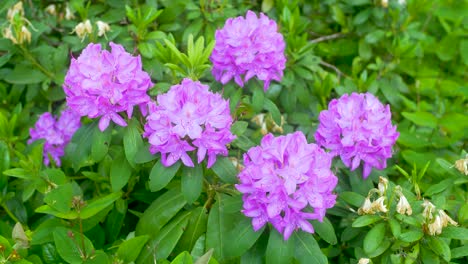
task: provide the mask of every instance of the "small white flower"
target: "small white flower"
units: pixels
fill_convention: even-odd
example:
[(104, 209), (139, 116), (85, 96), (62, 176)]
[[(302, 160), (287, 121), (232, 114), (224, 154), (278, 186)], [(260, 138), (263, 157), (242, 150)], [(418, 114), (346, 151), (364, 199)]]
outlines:
[(23, 25), (21, 29), (21, 31), (19, 39), (19, 43), (22, 43), (26, 42), (30, 43), (31, 41), (31, 32)]
[(432, 223), (431, 223), (427, 225), (429, 233), (429, 234), (433, 236), (437, 234), (441, 234), (443, 226), (442, 223), (441, 219), (439, 215), (437, 215)]
[(45, 11), (51, 15), (55, 16), (56, 14), (56, 6), (53, 4), (48, 5), (45, 9)]
[(439, 210), (439, 214), (441, 221), (443, 227), (449, 226), (447, 225), (450, 224), (454, 226), (458, 226), (458, 223), (451, 218), (446, 214), (444, 210)]
[(465, 159), (461, 159), (456, 161), (454, 166), (462, 173), (465, 173), (463, 174), (468, 175), (468, 154)]
[(372, 204), (369, 197), (366, 197), (366, 198), (362, 206), (358, 209), (358, 213), (359, 215), (370, 214), (374, 214), (375, 212), (372, 206)]
[(383, 196), (385, 194), (388, 187), (388, 179), (381, 176), (379, 178), (378, 189), (381, 196)]
[(422, 204), (422, 205), (424, 208), (423, 213), (422, 213), (427, 222), (427, 220), (431, 220), (433, 217), (432, 213), (434, 212), (435, 208), (435, 206), (427, 200), (423, 200), (425, 201)]
[(110, 27), (109, 24), (106, 23), (102, 21), (97, 21), (96, 24), (98, 28), (98, 33), (97, 33), (99, 37), (104, 36), (106, 32), (110, 31)]
[(388, 6), (388, 0), (382, 0), (381, 3), (382, 7), (387, 8)]
[(360, 258), (358, 262), (358, 264), (369, 264), (370, 263), (370, 259), (366, 258)]
[(22, 2), (21, 1), (19, 2), (9, 9), (8, 10), (7, 15), (7, 19), (11, 22), (13, 22), (13, 20), (16, 14), (18, 13), (22, 18), (24, 15), (24, 11)]
[(379, 198), (373, 202), (371, 206), (373, 210), (377, 212), (381, 212), (385, 213), (389, 211), (388, 210), (384, 202), (386, 198), (383, 196)]
[(13, 34), (12, 29), (11, 31), (11, 26), (8, 27), (3, 29), (3, 37), (7, 39), (9, 39), (15, 44), (19, 43), (18, 42), (14, 35)]
[(408, 216), (412, 214), (412, 209), (408, 201), (404, 195), (401, 195), (400, 198), (399, 202), (398, 202), (396, 211), (400, 214), (402, 214), (402, 215), (406, 213)]
[(65, 19), (67, 20), (71, 20), (75, 18), (74, 14), (73, 13), (68, 6), (68, 4), (65, 9)]
[(84, 22), (79, 22), (81, 23), (77, 24), (72, 33), (75, 32), (79, 38), (83, 41), (84, 39), (87, 35), (92, 33), (92, 26), (89, 20), (87, 20), (83, 23)]

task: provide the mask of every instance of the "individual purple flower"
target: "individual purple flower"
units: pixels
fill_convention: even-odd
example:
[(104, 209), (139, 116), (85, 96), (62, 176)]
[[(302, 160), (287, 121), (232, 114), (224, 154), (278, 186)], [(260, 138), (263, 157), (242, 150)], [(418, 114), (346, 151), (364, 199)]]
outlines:
[(264, 82), (264, 90), (268, 89), (271, 80), (281, 81), (285, 67), (286, 58), (284, 54), (285, 44), (283, 37), (277, 30), (277, 25), (275, 21), (270, 19), (261, 12), (259, 19), (254, 12), (248, 11), (245, 18), (241, 16), (234, 18), (229, 18), (222, 29), (216, 31), (215, 36), (216, 43), (210, 58), (213, 64), (212, 72), (216, 80), (224, 84), (229, 82), (233, 78), (238, 85), (243, 87), (244, 83), (255, 76)]
[(49, 156), (52, 157), (57, 166), (61, 166), (61, 162), (60, 157), (64, 156), (64, 150), (66, 146), (70, 141), (74, 133), (78, 130), (81, 125), (80, 119), (80, 115), (71, 110), (64, 110), (58, 120), (50, 113), (48, 112), (41, 115), (37, 121), (34, 128), (30, 128), (30, 133), (31, 139), (28, 140), (28, 144), (40, 139), (44, 139), (45, 141), (43, 151), (44, 163), (47, 167), (50, 163)]
[(158, 95), (156, 103), (150, 104), (147, 118), (147, 122), (144, 127), (144, 137), (148, 138), (150, 145), (150, 152), (154, 154), (160, 152), (163, 165), (170, 166), (180, 159), (187, 166), (194, 167), (193, 161), (187, 152), (197, 150), (197, 159), (200, 164), (208, 155), (208, 169), (215, 163), (217, 155), (227, 156), (228, 152), (226, 145), (230, 143), (235, 137), (230, 131), (232, 120), (230, 114), (229, 103), (218, 94), (210, 92), (208, 86), (189, 79), (184, 79), (181, 84), (172, 86), (166, 94)]
[(363, 177), (367, 178), (371, 172), (372, 168), (383, 169), (387, 166), (386, 160), (392, 156), (392, 147), (395, 143), (399, 135), (396, 129), (396, 126), (392, 126), (391, 119), (391, 113), (389, 105), (384, 106), (375, 96), (369, 93), (359, 94), (353, 93), (350, 95), (345, 94), (341, 98), (332, 100), (329, 104), (328, 110), (322, 111), (319, 116), (320, 123), (316, 132), (315, 137), (317, 144), (329, 150), (333, 156), (339, 155), (346, 166), (354, 170), (363, 162)]
[(127, 126), (126, 122), (119, 113), (125, 111), (130, 119), (135, 105), (143, 107), (150, 101), (147, 91), (153, 84), (148, 74), (142, 70), (142, 65), (140, 56), (135, 57), (125, 51), (123, 46), (110, 42), (111, 51), (101, 50), (101, 45), (92, 43), (88, 45), (77, 59), (72, 58), (70, 67), (65, 77), (65, 81), (63, 86), (66, 96), (68, 106), (82, 116), (87, 116), (91, 118), (101, 117), (99, 124), (99, 128), (102, 132), (108, 127), (110, 120), (121, 126)]
[(251, 148), (244, 156), (244, 163), (245, 167), (238, 176), (240, 183), (235, 186), (243, 195), (243, 213), (252, 219), (253, 230), (257, 231), (269, 221), (283, 236), (286, 241), (294, 230), (301, 229), (306, 232), (313, 233), (314, 229), (309, 220), (314, 219), (322, 221), (328, 208), (333, 207), (336, 201), (336, 195), (332, 193), (338, 180), (331, 170), (332, 156), (315, 144), (308, 144), (303, 132), (297, 132), (283, 136), (275, 137), (271, 134), (264, 135), (260, 146)]

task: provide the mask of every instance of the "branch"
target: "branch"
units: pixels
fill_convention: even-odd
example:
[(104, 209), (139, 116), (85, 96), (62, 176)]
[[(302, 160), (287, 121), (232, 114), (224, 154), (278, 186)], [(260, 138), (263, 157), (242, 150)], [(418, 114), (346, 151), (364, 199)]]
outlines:
[(337, 66), (328, 63), (324, 61), (320, 61), (320, 63), (319, 64), (323, 66), (334, 70), (338, 76), (338, 80), (343, 76), (347, 78), (351, 78), (336, 67)]
[(339, 33), (335, 33), (335, 34), (323, 36), (312, 40), (311, 39), (310, 43), (317, 43), (334, 39), (342, 37), (346, 35), (346, 34)]

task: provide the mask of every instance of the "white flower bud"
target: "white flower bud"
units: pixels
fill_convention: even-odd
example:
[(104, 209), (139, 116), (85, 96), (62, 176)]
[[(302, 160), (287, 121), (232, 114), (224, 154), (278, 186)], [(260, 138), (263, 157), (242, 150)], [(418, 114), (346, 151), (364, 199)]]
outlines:
[(73, 13), (68, 6), (68, 4), (65, 9), (65, 19), (67, 20), (71, 20), (75, 18), (74, 14)]
[(378, 189), (381, 196), (383, 196), (385, 194), (388, 187), (388, 179), (381, 176), (379, 178)]
[(377, 212), (381, 212), (385, 213), (388, 212), (388, 209), (387, 209), (385, 204), (384, 203), (386, 198), (383, 196), (379, 198), (373, 202), (371, 206), (373, 210)]
[(81, 37), (82, 41), (87, 35), (92, 33), (92, 26), (89, 20), (87, 20), (83, 23), (84, 22), (79, 22), (81, 23), (77, 24), (73, 32), (75, 32), (80, 39)]
[(408, 216), (412, 214), (412, 209), (408, 201), (404, 195), (402, 195), (401, 194), (400, 199), (397, 205), (396, 211), (400, 214), (402, 214), (402, 215), (406, 213)]
[(451, 218), (446, 214), (444, 210), (439, 210), (439, 214), (441, 221), (443, 227), (449, 226), (447, 225), (450, 224), (454, 226), (458, 226), (458, 223)]
[(56, 6), (53, 4), (48, 5), (45, 9), (45, 11), (51, 15), (55, 16), (56, 14)]
[(422, 213), (424, 218), (425, 218), (427, 222), (427, 220), (431, 220), (433, 217), (432, 213), (434, 212), (435, 208), (435, 206), (427, 200), (423, 200), (425, 201), (422, 204), (422, 205), (424, 208), (423, 213)]
[(382, 0), (381, 3), (382, 7), (387, 8), (388, 6), (388, 0)]
[(458, 170), (466, 175), (468, 175), (468, 154), (465, 159), (461, 159), (456, 161), (454, 166), (455, 166), (457, 170)]
[(369, 264), (370, 263), (370, 259), (366, 258), (360, 258), (358, 262), (358, 264)]
[(104, 36), (106, 32), (110, 31), (110, 26), (106, 23), (101, 21), (97, 21), (96, 24), (98, 28), (98, 33), (97, 33), (99, 37)]
[(19, 39), (19, 43), (23, 43), (25, 42), (30, 43), (31, 41), (31, 32), (23, 25), (21, 29), (21, 31)]
[(11, 31), (11, 26), (7, 28), (4, 28), (2, 34), (3, 32), (3, 37), (7, 39), (9, 39), (15, 44), (19, 43), (18, 42), (17, 40), (13, 34), (12, 29)]
[(441, 219), (439, 215), (437, 215), (432, 223), (431, 223), (427, 225), (429, 233), (429, 234), (433, 236), (437, 234), (441, 234), (443, 226), (442, 223)]
[(24, 11), (22, 2), (21, 1), (19, 2), (9, 9), (8, 10), (7, 15), (7, 19), (11, 22), (12, 22), (14, 18), (17, 13), (21, 15), (19, 16), (24, 16)]
[(358, 209), (358, 213), (359, 215), (370, 214), (374, 214), (375, 212), (372, 206), (372, 204), (369, 197), (366, 197), (366, 198), (362, 206)]

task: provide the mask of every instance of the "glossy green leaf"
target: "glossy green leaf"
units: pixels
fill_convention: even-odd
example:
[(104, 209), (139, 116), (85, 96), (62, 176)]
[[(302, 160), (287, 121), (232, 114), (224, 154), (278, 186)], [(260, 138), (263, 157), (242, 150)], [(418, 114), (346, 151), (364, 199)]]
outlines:
[(423, 236), (424, 235), (422, 231), (418, 230), (411, 230), (413, 231), (408, 231), (400, 234), (399, 239), (402, 241), (410, 243), (420, 240)]
[(205, 207), (198, 207), (193, 210), (192, 214), (186, 229), (181, 238), (178, 247), (182, 249), (192, 250), (196, 242), (202, 234), (206, 233), (207, 227), (208, 213)]
[(181, 164), (181, 162), (177, 162), (171, 166), (169, 167), (165, 167), (162, 163), (160, 159), (153, 167), (150, 173), (149, 180), (149, 186), (151, 191), (158, 191), (162, 189), (167, 186), (168, 183), (170, 182), (177, 172)]
[(96, 126), (95, 125), (92, 137), (91, 154), (91, 158), (96, 162), (98, 162), (102, 160), (108, 152), (112, 137), (112, 125), (111, 125), (104, 131), (100, 131), (98, 127)]
[(183, 194), (185, 198), (188, 203), (192, 203), (196, 201), (200, 195), (202, 190), (203, 182), (203, 169), (200, 164), (196, 164), (195, 167), (183, 167), (182, 171), (181, 182), (181, 189)]
[(114, 192), (116, 192), (122, 189), (128, 182), (132, 173), (132, 168), (130, 164), (128, 162), (124, 155), (118, 155), (112, 162), (110, 169), (110, 181), (113, 193)]
[(139, 130), (139, 124), (136, 119), (132, 119), (128, 121), (128, 126), (125, 128), (123, 137), (123, 141), (125, 153), (125, 155), (129, 164), (133, 167), (135, 167), (135, 156), (138, 151), (141, 147), (143, 145), (142, 134)]
[(307, 233), (300, 231), (295, 231), (292, 236), (295, 238), (295, 258), (299, 263), (303, 264), (312, 263), (322, 264), (328, 263), (327, 257), (324, 255), (315, 239), (312, 234)]
[(283, 237), (280, 233), (275, 230), (271, 230), (270, 233), (267, 247), (265, 255), (266, 259), (266, 263), (273, 263), (271, 264), (279, 263), (277, 264), (284, 263), (292, 263), (292, 258), (293, 260), (296, 245), (295, 240), (295, 235), (291, 236), (286, 242)]
[(44, 202), (54, 209), (60, 212), (65, 213), (69, 212), (71, 208), (72, 204), (73, 195), (72, 184), (70, 183), (66, 183), (61, 185), (60, 185), (53, 189), (48, 192), (44, 197)]
[(111, 205), (118, 199), (122, 196), (122, 192), (115, 192), (105, 196), (92, 201), (87, 201), (87, 205), (82, 208), (80, 214), (80, 218), (82, 219), (86, 219), (91, 217), (95, 215), (106, 208)]
[(231, 229), (227, 233), (225, 237), (226, 238), (224, 251), (225, 249), (226, 256), (233, 257), (237, 257), (243, 255), (257, 240), (263, 232), (264, 228), (262, 228), (258, 231), (254, 231), (252, 227), (252, 223), (250, 218), (244, 217), (243, 214), (237, 222), (235, 226)]
[(237, 174), (238, 172), (230, 159), (226, 157), (218, 157), (215, 163), (211, 168), (225, 183), (237, 183)]
[(371, 224), (375, 223), (383, 219), (381, 217), (377, 215), (364, 215), (355, 219), (353, 223), (352, 222), (352, 227), (356, 227), (355, 228), (367, 226)]
[(334, 228), (331, 222), (325, 217), (322, 222), (320, 222), (316, 220), (312, 221), (312, 224), (316, 233), (324, 240), (328, 243), (334, 245), (337, 243), (337, 239)]
[(181, 253), (170, 263), (173, 264), (192, 264), (193, 262), (191, 255), (187, 252), (185, 251)]
[(144, 235), (140, 236), (134, 237), (124, 241), (118, 248), (117, 252), (117, 256), (126, 263), (135, 261), (148, 240), (150, 236), (146, 235)]
[(428, 240), (428, 245), (431, 250), (436, 254), (441, 257), (446, 261), (450, 261), (451, 257), (451, 252), (449, 246), (444, 240), (438, 237), (430, 236)]
[(437, 118), (432, 114), (428, 112), (419, 111), (421, 112), (416, 112), (412, 113), (408, 112), (402, 112), (402, 115), (407, 119), (418, 125), (423, 126), (434, 128), (437, 126)]
[(385, 233), (386, 227), (385, 223), (380, 223), (371, 228), (371, 229), (366, 235), (363, 242), (363, 248), (366, 253), (369, 254), (375, 251), (380, 245), (384, 240)]
[[(81, 263), (93, 253), (94, 248), (90, 240), (77, 232), (71, 230), (63, 227), (57, 227), (53, 232), (54, 241), (58, 253), (63, 259), (69, 263)], [(84, 245), (84, 248), (81, 246)]]
[(162, 227), (168, 223), (184, 206), (187, 203), (182, 193), (177, 189), (173, 189), (168, 191), (156, 199), (145, 211), (138, 222), (136, 228), (136, 235), (149, 235), (153, 238), (158, 234)]

